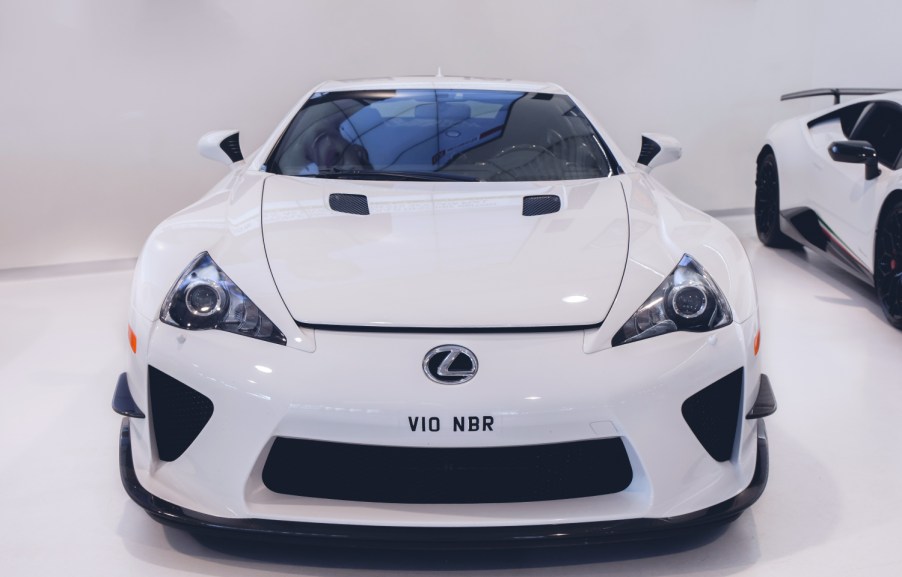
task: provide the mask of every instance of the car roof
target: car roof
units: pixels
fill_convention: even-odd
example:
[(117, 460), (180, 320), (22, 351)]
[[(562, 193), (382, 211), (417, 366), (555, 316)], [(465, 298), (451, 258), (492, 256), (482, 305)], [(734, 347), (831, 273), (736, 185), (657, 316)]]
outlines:
[(556, 84), (505, 79), (444, 76), (411, 76), (327, 81), (317, 87), (316, 92), (323, 92), (365, 90), (405, 89), (456, 89), (513, 91), (567, 94), (565, 90)]

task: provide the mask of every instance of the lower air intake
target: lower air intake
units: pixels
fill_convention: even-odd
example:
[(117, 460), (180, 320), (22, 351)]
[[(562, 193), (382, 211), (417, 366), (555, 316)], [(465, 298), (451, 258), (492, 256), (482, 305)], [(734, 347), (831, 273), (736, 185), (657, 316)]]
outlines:
[(359, 445), (284, 438), (276, 438), (263, 470), (263, 482), (272, 492), (308, 497), (366, 502), (440, 504), (530, 502), (585, 497), (620, 492), (630, 485), (633, 473), (623, 442), (617, 438), (532, 446), (457, 448), (431, 448)]
[(723, 462), (729, 460), (733, 454), (738, 424), (740, 420), (740, 408), (743, 383), (743, 369), (739, 369), (722, 378), (688, 398), (682, 405), (682, 414), (687, 423), (704, 448), (716, 461)]
[(170, 376), (152, 367), (148, 367), (149, 385), (150, 411), (158, 458), (163, 461), (175, 461), (190, 446), (213, 415), (213, 404), (210, 399)]

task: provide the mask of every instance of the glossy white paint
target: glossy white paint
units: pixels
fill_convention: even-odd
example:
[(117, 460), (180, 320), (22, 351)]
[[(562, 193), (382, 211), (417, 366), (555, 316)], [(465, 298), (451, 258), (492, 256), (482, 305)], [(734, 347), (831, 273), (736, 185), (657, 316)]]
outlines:
[[(443, 526), (540, 524), (562, 519), (568, 522), (640, 517), (661, 517), (691, 512), (731, 497), (748, 484), (754, 469), (756, 421), (743, 420), (738, 451), (730, 461), (717, 464), (702, 448), (683, 420), (679, 408), (686, 397), (744, 364), (747, 382), (756, 383), (760, 369), (752, 354), (757, 318), (708, 334), (675, 333), (591, 355), (582, 352), (582, 333), (429, 335), (317, 332), (317, 353), (309, 354), (217, 331), (189, 333), (157, 322), (148, 338), (150, 351), (145, 361), (212, 398), (216, 409), (203, 433), (180, 458), (167, 464), (153, 460), (147, 420), (132, 419), (134, 459), (141, 483), (153, 493), (167, 500), (220, 517), (253, 517), (357, 524)], [(422, 505), (344, 502), (277, 495), (264, 488), (259, 476), (273, 436), (381, 445), (471, 447), (552, 443), (597, 438), (592, 423), (609, 422), (626, 442), (634, 464), (634, 483), (624, 492), (592, 498), (532, 503), (463, 505)], [(420, 364), (424, 353), (450, 339), (478, 354), (481, 370), (471, 382), (453, 387), (434, 384), (423, 374)], [(420, 414), (448, 419), (461, 414), (494, 415), (497, 431), (473, 433), (411, 433), (406, 417)], [(146, 371), (139, 366), (128, 374), (133, 389), (144, 390)], [(758, 387), (748, 386), (743, 397), (747, 408), (753, 401)], [(375, 359), (393, 359), (391, 363), (374, 364)]]
[[(275, 283), (293, 318), (306, 323), (361, 326), (432, 327), (536, 327), (598, 324), (605, 318), (621, 284), (630, 235), (621, 177), (596, 180), (535, 183), (439, 183), (325, 180), (272, 175), (266, 182), (263, 197), (263, 228), (266, 250)], [(335, 193), (366, 195), (370, 214), (365, 216), (339, 213), (329, 208), (329, 195)], [(527, 218), (522, 215), (524, 195), (558, 195), (561, 199), (561, 211)]]
[(844, 99), (841, 104), (780, 122), (773, 126), (767, 134), (766, 143), (775, 152), (780, 182), (780, 211), (800, 207), (810, 207), (853, 254), (865, 269), (873, 274), (874, 266), (875, 234), (880, 213), (889, 195), (902, 189), (902, 171), (880, 164), (881, 174), (875, 179), (866, 181), (864, 165), (836, 162), (827, 154), (831, 142), (849, 140), (844, 134), (838, 119), (809, 128), (808, 123), (833, 111), (861, 101), (885, 100), (902, 104), (902, 91), (874, 96)]
[(732, 232), (719, 221), (687, 205), (668, 192), (652, 177), (637, 172), (624, 182), (630, 218), (630, 253), (620, 291), (605, 321), (599, 329), (586, 332), (585, 351), (589, 353), (609, 348), (614, 335), (672, 270), (683, 254), (689, 254), (697, 259), (713, 277), (726, 296), (736, 321), (743, 322), (757, 314), (757, 297), (750, 264), (743, 248)]
[[(217, 409), (204, 430), (180, 459), (165, 464), (155, 459), (148, 419), (132, 419), (133, 454), (139, 481), (154, 494), (177, 504), (213, 515), (380, 525), (433, 526), (517, 525), (679, 515), (723, 501), (747, 487), (754, 470), (756, 421), (742, 420), (735, 455), (723, 464), (713, 460), (695, 439), (679, 412), (684, 399), (727, 374), (744, 367), (743, 413), (753, 404), (761, 368), (752, 347), (758, 330), (757, 304), (750, 266), (739, 241), (726, 227), (675, 198), (607, 141), (626, 174), (598, 180), (549, 183), (444, 183), (313, 180), (270, 175), (258, 170), (288, 120), (250, 161), (233, 165), (228, 175), (201, 200), (165, 221), (150, 235), (135, 270), (130, 322), (138, 337), (138, 352), (128, 360), (129, 383), (137, 404), (148, 412), (146, 372), (150, 364), (207, 395)], [(630, 453), (635, 479), (625, 492), (600, 497), (550, 502), (484, 505), (401, 505), (340, 502), (276, 495), (263, 487), (259, 474), (273, 438), (279, 435), (344, 442), (410, 446), (489, 446), (535, 444), (621, 435)], [(162, 300), (190, 261), (204, 250), (288, 337), (285, 347), (225, 332), (180, 330), (158, 321)], [(612, 349), (611, 337), (688, 252), (705, 267), (729, 300), (735, 322), (711, 333), (672, 333)], [(534, 326), (603, 323), (598, 329), (554, 333), (432, 334), (338, 332), (297, 328), (296, 320), (327, 324), (463, 327)], [(431, 348), (450, 342), (471, 348), (479, 358), (479, 373), (467, 384), (451, 387), (433, 384), (422, 372), (422, 358)], [(496, 417), (497, 432), (467, 436), (410, 433), (405, 418), (421, 414), (448, 417), (476, 412)], [(543, 85), (447, 78), (325, 84), (316, 89), (433, 85), (452, 87), (561, 90)], [(327, 208), (330, 192), (366, 193), (371, 203), (369, 216), (338, 214)], [(539, 217), (521, 216), (522, 195), (538, 192), (560, 194), (562, 211)]]
[(274, 283), (266, 259), (260, 227), (261, 220), (260, 203), (265, 174), (254, 171), (246, 171), (239, 162), (226, 177), (204, 198), (165, 221), (155, 229), (148, 239), (137, 263), (133, 287), (131, 319), (152, 323), (158, 320), (163, 300), (186, 266), (201, 252), (208, 251), (214, 260), (286, 335), (288, 346), (312, 352), (315, 347), (312, 332), (299, 328), (285, 306)]

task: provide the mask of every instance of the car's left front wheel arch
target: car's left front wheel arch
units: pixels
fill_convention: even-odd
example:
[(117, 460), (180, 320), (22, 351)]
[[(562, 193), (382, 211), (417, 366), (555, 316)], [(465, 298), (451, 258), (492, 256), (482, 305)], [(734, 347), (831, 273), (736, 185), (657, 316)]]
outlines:
[(773, 248), (799, 248), (799, 244), (785, 235), (780, 229), (780, 188), (776, 157), (773, 149), (768, 145), (763, 148), (758, 157), (757, 162), (755, 183), (756, 187), (755, 202), (755, 218), (756, 230), (759, 240), (766, 246)]
[(880, 306), (889, 323), (896, 328), (902, 330), (902, 191), (897, 190), (890, 195), (882, 208), (876, 231), (875, 242), (874, 282)]

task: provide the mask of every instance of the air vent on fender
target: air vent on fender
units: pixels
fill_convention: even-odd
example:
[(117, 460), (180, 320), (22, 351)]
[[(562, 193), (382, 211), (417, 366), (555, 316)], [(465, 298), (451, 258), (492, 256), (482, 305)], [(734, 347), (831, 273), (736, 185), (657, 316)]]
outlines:
[(148, 369), (150, 409), (158, 456), (161, 461), (170, 462), (180, 457), (195, 440), (212, 416), (214, 408), (211, 400), (207, 397), (183, 383), (149, 365)]
[(332, 210), (343, 213), (359, 215), (370, 215), (367, 197), (363, 195), (351, 194), (330, 194), (329, 199), (329, 205)]
[(737, 428), (741, 419), (740, 411), (742, 400), (743, 368), (736, 370), (691, 396), (682, 404), (682, 413), (685, 420), (701, 444), (716, 461), (723, 462), (730, 459), (734, 450)]

